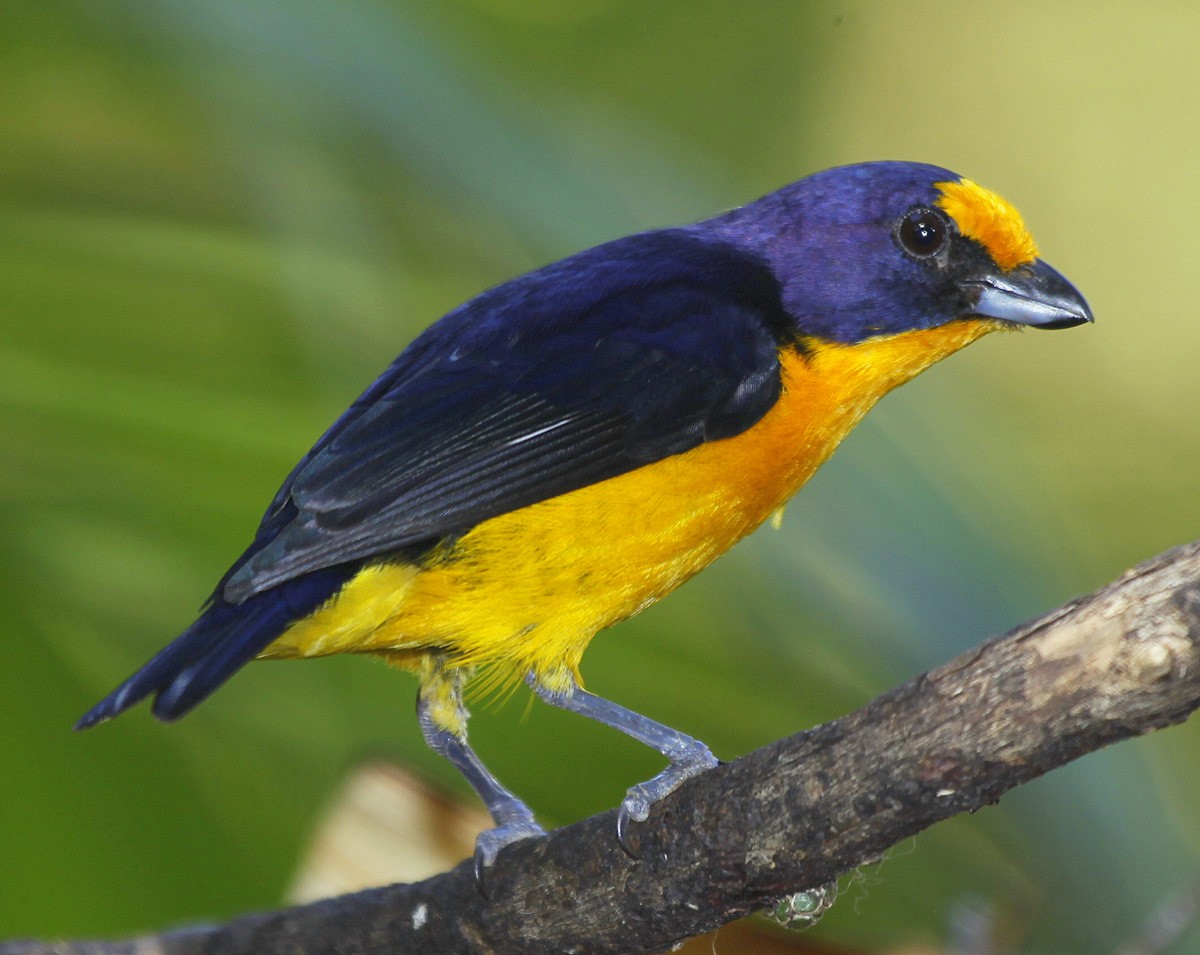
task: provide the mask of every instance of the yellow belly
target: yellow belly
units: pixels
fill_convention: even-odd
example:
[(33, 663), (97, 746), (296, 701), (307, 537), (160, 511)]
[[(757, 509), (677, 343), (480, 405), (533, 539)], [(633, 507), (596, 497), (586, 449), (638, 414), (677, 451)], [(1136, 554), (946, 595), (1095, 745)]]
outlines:
[(379, 653), (401, 666), (419, 670), (422, 660), (434, 652), (445, 667), (485, 667), (498, 685), (534, 672), (549, 688), (564, 689), (594, 633), (638, 612), (698, 572), (778, 509), (812, 474), (881, 395), (997, 326), (993, 323), (973, 320), (848, 346), (814, 342), (804, 356), (789, 349), (783, 353), (783, 394), (761, 421), (740, 435), (704, 444), (692, 450), (582, 489), (484, 521), (421, 566), (396, 564), (367, 567), (313, 614), (295, 624), (261, 654), (265, 657), (299, 657), (341, 652)]

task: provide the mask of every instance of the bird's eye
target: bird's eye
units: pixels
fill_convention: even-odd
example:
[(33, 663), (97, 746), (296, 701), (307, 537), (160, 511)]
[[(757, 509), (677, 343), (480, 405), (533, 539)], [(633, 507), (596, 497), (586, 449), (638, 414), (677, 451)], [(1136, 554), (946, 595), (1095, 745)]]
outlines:
[(917, 208), (908, 212), (899, 223), (897, 230), (897, 237), (904, 250), (917, 258), (928, 258), (937, 253), (947, 241), (948, 229), (944, 217), (934, 210), (927, 208)]

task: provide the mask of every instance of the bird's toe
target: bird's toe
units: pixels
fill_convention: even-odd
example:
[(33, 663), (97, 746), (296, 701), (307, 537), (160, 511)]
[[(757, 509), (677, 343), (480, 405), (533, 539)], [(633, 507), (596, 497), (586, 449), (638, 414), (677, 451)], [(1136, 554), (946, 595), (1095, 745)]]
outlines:
[(530, 838), (537, 838), (546, 834), (544, 829), (531, 818), (509, 822), (505, 824), (483, 832), (477, 837), (474, 858), (474, 872), (477, 886), (485, 897), (490, 897), (488, 883), (488, 874), (500, 851), (511, 843)]

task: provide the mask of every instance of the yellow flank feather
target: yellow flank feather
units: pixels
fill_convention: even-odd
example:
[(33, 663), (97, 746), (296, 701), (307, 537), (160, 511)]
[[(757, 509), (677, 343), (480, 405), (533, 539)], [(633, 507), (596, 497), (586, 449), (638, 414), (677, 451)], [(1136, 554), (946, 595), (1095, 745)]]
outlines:
[(999, 266), (1006, 271), (1035, 260), (1039, 253), (1036, 244), (1015, 207), (1006, 200), (966, 178), (953, 182), (944, 182), (935, 184), (942, 194), (936, 204), (954, 220), (962, 234), (980, 242)]
[(345, 652), (361, 652), (375, 630), (394, 613), (396, 607), (403, 602), (420, 568), (410, 564), (379, 564), (364, 568), (336, 594), (310, 615), (296, 622), (260, 654), (259, 658), (287, 658), (319, 656)]
[[(883, 394), (996, 327), (998, 322), (968, 320), (849, 345), (809, 340), (802, 351), (783, 349), (783, 394), (762, 420), (740, 435), (708, 443), (617, 477), (484, 521), (419, 565), (385, 564), (365, 568), (315, 613), (295, 624), (261, 654), (265, 657), (299, 657), (341, 652), (369, 652), (421, 674), (423, 684), (440, 698), (447, 673), (483, 667), (490, 687), (509, 685), (531, 671), (550, 690), (567, 690), (587, 644), (598, 630), (631, 616), (679, 586), (778, 510), (830, 455), (841, 440)], [(436, 717), (448, 729), (459, 730), (463, 714), (448, 707)]]

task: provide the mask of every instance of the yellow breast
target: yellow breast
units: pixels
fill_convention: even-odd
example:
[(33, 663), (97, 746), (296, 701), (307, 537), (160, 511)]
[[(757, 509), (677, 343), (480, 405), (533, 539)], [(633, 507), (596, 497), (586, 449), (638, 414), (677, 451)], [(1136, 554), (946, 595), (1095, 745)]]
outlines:
[(738, 436), (712, 442), (622, 475), (482, 522), (421, 566), (396, 564), (367, 567), (315, 613), (291, 627), (262, 656), (306, 656), (337, 652), (372, 652), (415, 668), (426, 653), (438, 651), (449, 665), (490, 667), (492, 677), (501, 683), (534, 671), (552, 688), (576, 674), (585, 645), (598, 630), (638, 612), (699, 571), (778, 509), (828, 457), (840, 441), (881, 395), (997, 326), (986, 321), (965, 321), (848, 346), (821, 342), (782, 351), (783, 389), (780, 399), (760, 422)]

